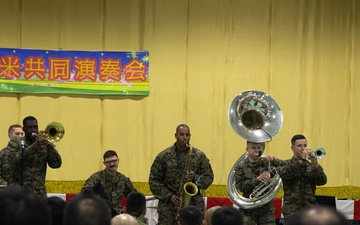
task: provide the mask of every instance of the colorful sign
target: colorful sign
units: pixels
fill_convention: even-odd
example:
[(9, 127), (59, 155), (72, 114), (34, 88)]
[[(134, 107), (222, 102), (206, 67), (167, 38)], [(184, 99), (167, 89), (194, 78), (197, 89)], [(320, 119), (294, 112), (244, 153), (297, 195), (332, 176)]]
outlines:
[(77, 51), (21, 49), (16, 49), (0, 48), (0, 92), (39, 94), (42, 93), (71, 94), (100, 95), (149, 95), (149, 52), (145, 51), (137, 52), (88, 51)]

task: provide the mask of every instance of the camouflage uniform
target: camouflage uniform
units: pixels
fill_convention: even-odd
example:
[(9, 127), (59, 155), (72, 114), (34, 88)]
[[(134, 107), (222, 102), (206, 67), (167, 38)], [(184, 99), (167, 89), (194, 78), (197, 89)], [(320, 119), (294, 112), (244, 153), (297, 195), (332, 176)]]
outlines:
[(117, 171), (115, 176), (112, 176), (107, 173), (105, 169), (104, 170), (97, 172), (92, 175), (86, 180), (84, 185), (81, 191), (89, 190), (94, 192), (106, 200), (113, 214), (120, 213), (122, 208), (121, 202), (124, 195), (125, 197), (131, 192), (136, 190), (133, 185), (129, 178), (122, 174)]
[(286, 216), (290, 214), (299, 210), (305, 206), (315, 204), (317, 204), (315, 196), (316, 186), (323, 185), (327, 183), (327, 177), (322, 167), (318, 163), (318, 168), (316, 168), (308, 161), (304, 159), (301, 165), (298, 160), (294, 158), (285, 161), (285, 165), (280, 167), (278, 170), (283, 182), (284, 196), (284, 200), (282, 210), (283, 215)]
[(147, 225), (146, 220), (142, 220), (141, 218), (133, 216), (137, 221), (139, 225), (146, 225), (146, 223)]
[(150, 173), (149, 182), (150, 188), (155, 197), (159, 199), (159, 202), (157, 210), (159, 215), (158, 220), (158, 225), (170, 225), (177, 224), (176, 219), (178, 209), (170, 202), (171, 195), (175, 195), (180, 196), (179, 192), (183, 190), (183, 187), (186, 182), (186, 161), (189, 160), (188, 169), (193, 170), (195, 174), (194, 183), (197, 183), (199, 190), (197, 194), (191, 198), (189, 205), (193, 205), (197, 207), (203, 212), (205, 207), (203, 197), (200, 192), (200, 189), (206, 190), (213, 181), (214, 176), (213, 171), (208, 159), (204, 153), (198, 149), (192, 147), (192, 153), (189, 155), (189, 149), (186, 151), (179, 151), (175, 144), (159, 153), (152, 164)]
[(6, 185), (9, 183), (11, 183), (12, 172), (12, 168), (8, 158), (9, 158), (9, 154), (11, 150), (12, 147), (9, 142), (7, 146), (8, 147), (6, 147), (0, 151), (0, 185)]
[[(260, 158), (259, 161), (254, 163), (250, 162), (247, 157), (242, 163), (238, 164), (235, 168), (235, 173), (234, 178), (236, 183), (236, 187), (243, 193), (243, 197), (249, 198), (250, 195), (253, 191), (257, 185), (262, 182), (256, 179), (260, 174), (267, 170), (269, 163), (264, 158)], [(244, 216), (244, 224), (250, 225), (275, 224), (274, 214), (275, 210), (272, 200), (264, 205), (260, 207), (251, 209), (240, 209)], [(281, 162), (281, 160), (275, 158), (271, 162), (271, 166), (277, 167)]]
[[(22, 189), (26, 191), (30, 191), (42, 198), (46, 198), (47, 194), (45, 184), (47, 165), (48, 165), (52, 168), (60, 168), (62, 164), (61, 156), (60, 155), (53, 145), (49, 144), (45, 146), (42, 146), (36, 149), (32, 148), (28, 142), (29, 141), (25, 141), (25, 148), (23, 156), (23, 163), (24, 168), (23, 173), (23, 185)], [(12, 178), (11, 184), (21, 185), (22, 157), (22, 149), (19, 141), (10, 140), (8, 145), (9, 153), (9, 160), (11, 165), (13, 169)]]

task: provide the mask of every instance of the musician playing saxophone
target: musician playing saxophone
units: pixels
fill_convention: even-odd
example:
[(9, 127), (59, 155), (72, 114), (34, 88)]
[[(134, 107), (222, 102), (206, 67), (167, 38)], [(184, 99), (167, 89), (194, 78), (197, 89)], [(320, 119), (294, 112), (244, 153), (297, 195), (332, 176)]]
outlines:
[[(150, 188), (154, 196), (159, 199), (159, 202), (157, 210), (159, 215), (158, 220), (158, 225), (173, 225), (177, 224), (176, 219), (178, 211), (181, 209), (184, 195), (183, 191), (183, 187), (186, 182), (192, 182), (200, 189), (206, 190), (213, 182), (214, 176), (213, 171), (211, 166), (209, 160), (203, 152), (196, 148), (190, 145), (190, 128), (184, 124), (177, 125), (175, 136), (176, 142), (171, 146), (159, 153), (156, 157), (151, 167), (149, 182)], [(203, 213), (205, 206), (204, 201), (200, 191), (198, 191), (196, 195), (191, 198), (189, 204), (198, 207)]]
[[(247, 140), (247, 145), (246, 150), (249, 156), (243, 162), (236, 166), (235, 171), (235, 177), (236, 187), (243, 193), (243, 197), (249, 198), (252, 193), (257, 186), (262, 183), (269, 183), (271, 178), (271, 174), (269, 170), (269, 163), (270, 161), (270, 166), (274, 167), (278, 166), (282, 161), (272, 156), (261, 157), (264, 150), (265, 143), (254, 143)], [(275, 225), (275, 220), (274, 215), (275, 209), (272, 201), (271, 201), (257, 208), (248, 209), (244, 209), (240, 208), (243, 214), (244, 218), (244, 224), (251, 225)]]

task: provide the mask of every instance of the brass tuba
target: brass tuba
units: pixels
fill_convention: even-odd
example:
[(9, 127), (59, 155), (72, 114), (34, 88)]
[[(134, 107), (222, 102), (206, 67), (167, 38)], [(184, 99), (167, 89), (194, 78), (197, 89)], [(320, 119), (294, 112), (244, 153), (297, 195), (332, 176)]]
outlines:
[[(263, 92), (255, 90), (252, 90), (243, 92), (234, 98), (230, 105), (228, 114), (230, 123), (233, 129), (238, 135), (251, 142), (258, 143), (271, 141), (281, 128), (283, 120), (283, 116), (279, 106), (269, 95)], [(269, 163), (269, 172), (272, 173), (270, 184), (259, 184), (253, 191), (249, 198), (243, 197), (236, 187), (234, 176), (236, 166), (244, 161), (248, 156), (246, 151), (237, 161), (232, 168), (228, 177), (227, 188), (228, 195), (232, 202), (241, 208), (246, 209), (257, 208), (267, 203), (273, 199), (280, 189), (282, 182), (280, 177), (275, 168), (271, 168)]]
[(57, 142), (63, 138), (65, 131), (63, 125), (57, 122), (50, 122), (46, 127), (44, 131), (40, 131), (39, 134), (37, 134), (33, 133), (32, 136), (42, 136), (50, 142)]

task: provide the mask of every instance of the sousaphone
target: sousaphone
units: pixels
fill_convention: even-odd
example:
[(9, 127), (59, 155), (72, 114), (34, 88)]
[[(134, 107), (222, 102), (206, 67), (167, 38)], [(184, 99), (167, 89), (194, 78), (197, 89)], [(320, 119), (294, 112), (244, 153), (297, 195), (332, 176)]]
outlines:
[[(279, 106), (272, 97), (263, 92), (255, 90), (250, 90), (241, 93), (234, 98), (230, 105), (228, 113), (230, 123), (234, 131), (240, 136), (246, 140), (254, 143), (267, 142), (271, 141), (274, 136), (278, 133), (281, 128), (283, 120), (283, 116)], [(248, 156), (246, 151), (237, 161), (230, 172), (228, 179), (227, 188), (228, 195), (232, 202), (241, 208), (248, 209), (257, 208), (267, 203), (273, 199), (278, 192), (282, 184), (281, 179), (276, 169), (269, 184), (265, 185), (261, 183), (260, 186), (255, 188), (249, 198), (243, 197), (236, 187), (234, 178), (236, 166), (244, 161)]]

